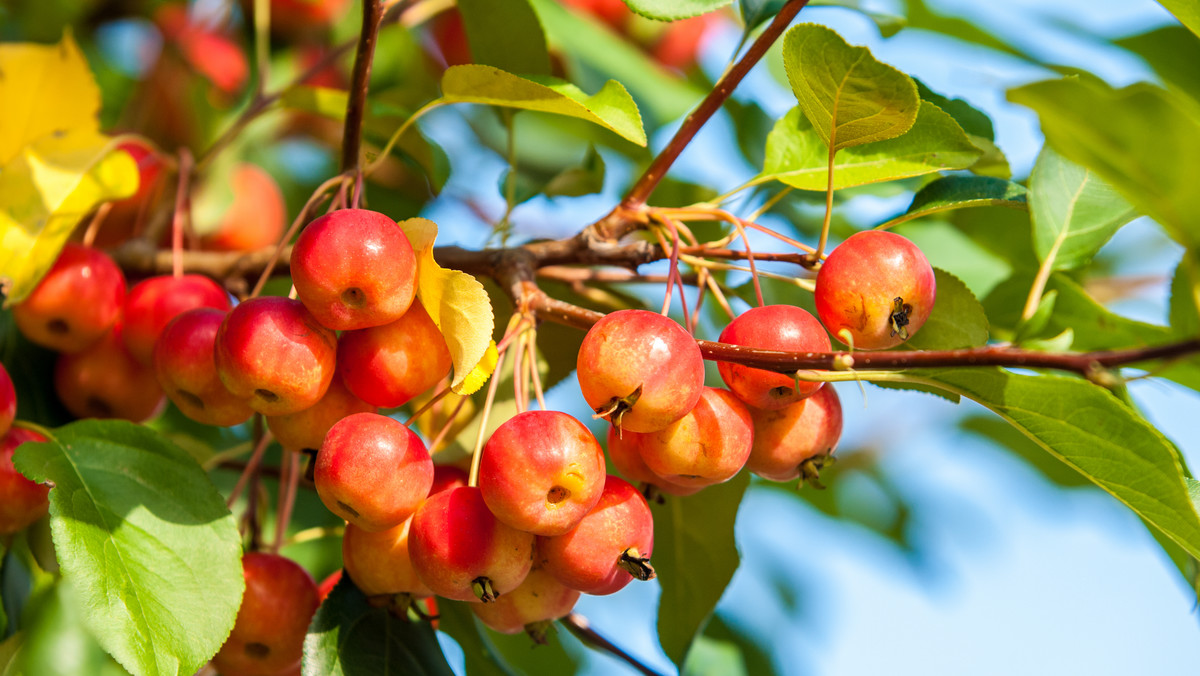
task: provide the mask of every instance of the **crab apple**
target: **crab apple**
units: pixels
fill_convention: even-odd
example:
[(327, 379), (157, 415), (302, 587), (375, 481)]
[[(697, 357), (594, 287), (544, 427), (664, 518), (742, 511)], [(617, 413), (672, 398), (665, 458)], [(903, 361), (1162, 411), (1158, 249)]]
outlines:
[(206, 425), (231, 426), (246, 422), (254, 412), (245, 400), (232, 394), (224, 385), (218, 376), (215, 359), (215, 345), (217, 334), (227, 312), (212, 308), (197, 308), (181, 313), (165, 327), (156, 342), (153, 357), (154, 372), (159, 384), (169, 399), (189, 418)]
[(754, 426), (754, 445), (746, 465), (749, 470), (766, 479), (779, 482), (795, 480), (803, 475), (805, 479), (814, 479), (823, 461), (834, 449), (842, 432), (842, 408), (834, 387), (827, 386), (805, 400), (779, 410), (751, 410)]
[(599, 19), (618, 32), (623, 31), (633, 16), (632, 12), (622, 0), (563, 0), (562, 4), (581, 10)]
[(62, 250), (54, 264), (27, 298), (13, 308), (13, 318), (20, 331), (32, 342), (65, 353), (79, 352), (100, 339), (120, 319), (125, 295), (125, 278), (119, 267), (109, 256), (95, 249), (69, 242)]
[(479, 475), (479, 487), (486, 503), (496, 517), (512, 527), (539, 535), (559, 535), (571, 530), (597, 502), (603, 489), (606, 472), (603, 450), (588, 429), (572, 416), (556, 411), (533, 410), (517, 414), (495, 430), (482, 450)]
[(437, 595), (454, 600), (491, 602), (518, 587), (531, 569), (535, 535), (511, 527), (496, 519), (489, 509), (477, 487), (458, 487), (430, 496), (418, 509), (413, 517), (409, 538), (409, 553), (415, 570), (422, 581)]
[(26, 442), (44, 442), (48, 440), (42, 435), (26, 428), (14, 427), (0, 438), (0, 535), (8, 535), (24, 529), (47, 513), (49, 487), (31, 481), (17, 471), (13, 465), (12, 458), (17, 448)]
[(436, 54), (435, 58), (440, 57), (443, 66), (452, 66), (468, 64), (474, 62), (471, 53), (462, 16), (455, 7), (434, 16), (428, 25), (429, 36)]
[(270, 11), (272, 28), (288, 32), (293, 32), (327, 28), (335, 23), (346, 11), (350, 5), (350, 0), (270, 0)]
[(533, 568), (519, 587), (499, 598), (493, 603), (471, 605), (471, 610), (483, 624), (500, 633), (515, 634), (525, 631), (538, 643), (544, 644), (546, 632), (551, 622), (569, 614), (580, 597), (580, 592), (564, 585), (549, 573), (540, 568)]
[(905, 237), (887, 231), (864, 231), (852, 235), (830, 253), (818, 272), (814, 297), (819, 318), (835, 337), (856, 349), (871, 350), (887, 349), (903, 343), (923, 326), (932, 311), (936, 295), (935, 273), (919, 247)]
[(435, 465), (432, 485), (430, 489), (430, 495), (461, 486), (468, 485), (469, 476), (465, 471), (458, 467), (450, 465)]
[(703, 387), (704, 367), (700, 351), (694, 339), (678, 324), (665, 316), (645, 310), (621, 310), (608, 315), (595, 324), (584, 337), (577, 359), (578, 379), (582, 393), (589, 406), (620, 428), (636, 432), (652, 432), (663, 428), (685, 415), (695, 404)]
[(223, 676), (271, 675), (295, 669), (301, 659), (304, 641), (308, 627), (319, 605), (319, 592), (316, 584), (307, 571), (294, 562), (279, 555), (253, 552), (243, 555), (245, 590), (232, 632), (211, 662)]
[(648, 562), (653, 549), (653, 517), (646, 500), (638, 490), (622, 479), (608, 475), (601, 499), (575, 529), (563, 535), (537, 538), (537, 551), (540, 565), (566, 586), (593, 595), (611, 594), (623, 588), (635, 577), (642, 580), (652, 579), (656, 574)]
[(112, 202), (102, 227), (97, 231), (94, 244), (99, 247), (112, 247), (120, 244), (136, 233), (139, 225), (147, 221), (150, 209), (164, 191), (162, 178), (166, 169), (166, 164), (160, 154), (145, 140), (137, 138), (118, 143), (117, 150), (130, 156), (137, 165), (139, 181), (137, 189), (133, 196)]
[(387, 408), (399, 407), (433, 386), (447, 374), (453, 364), (444, 337), (418, 300), (399, 319), (381, 326), (344, 332), (340, 337), (337, 355), (338, 368), (350, 390), (360, 398), (374, 405)]
[(343, 564), (347, 573), (361, 591), (368, 596), (390, 595), (404, 593), (417, 597), (430, 597), (434, 592), (416, 575), (409, 552), (409, 539), (412, 517), (393, 527), (379, 532), (366, 531), (352, 524), (347, 525), (342, 544)]
[(347, 416), (331, 427), (322, 444), (315, 463), (315, 484), (319, 497), (330, 510), (362, 529), (374, 532), (389, 529), (408, 518), (428, 495), (433, 479), (433, 463), (419, 436), (393, 418), (365, 411)]
[(17, 404), (15, 388), (6, 368), (0, 363), (0, 437), (7, 433), (16, 416)]
[(327, 391), (335, 371), (336, 335), (317, 321), (299, 301), (281, 297), (258, 297), (243, 302), (228, 313), (217, 334), (215, 353), (217, 370), (222, 382), (231, 393), (247, 401), (250, 407), (265, 415), (286, 415), (316, 404)]
[(653, 58), (665, 67), (681, 70), (685, 70), (695, 65), (703, 42), (707, 33), (721, 21), (717, 13), (710, 13), (670, 23), (650, 51)]
[(401, 317), (412, 304), (416, 289), (416, 257), (408, 238), (394, 220), (383, 214), (365, 209), (341, 209), (316, 219), (305, 228), (294, 245), (291, 256), (291, 272), (298, 297), (322, 324), (334, 330), (354, 330), (387, 324)]
[(206, 248), (225, 251), (253, 251), (276, 245), (284, 233), (286, 222), (286, 207), (282, 192), (274, 179), (266, 172), (253, 164), (240, 164), (233, 171), (229, 181), (233, 191), (233, 202), (219, 217), (208, 217), (201, 211), (196, 215), (197, 231), (207, 233), (202, 242)]
[(707, 486), (729, 480), (744, 466), (752, 448), (754, 436), (753, 420), (747, 407), (728, 390), (706, 387), (695, 407), (685, 416), (663, 430), (643, 435), (636, 441), (641, 457), (651, 471), (671, 483), (684, 486)]
[(178, 277), (167, 275), (153, 277), (142, 281), (132, 287), (125, 300), (123, 333), (125, 345), (132, 356), (145, 366), (152, 366), (155, 342), (168, 323), (181, 313), (192, 309), (204, 307), (227, 311), (231, 308), (229, 296), (223, 288), (211, 279), (202, 275), (191, 274)]
[(376, 407), (358, 398), (345, 385), (341, 377), (336, 374), (324, 396), (313, 406), (294, 413), (277, 416), (266, 416), (266, 423), (269, 430), (282, 447), (294, 452), (318, 451), (331, 427), (339, 421), (355, 413), (376, 413)]
[(138, 422), (148, 419), (158, 410), (163, 400), (163, 393), (153, 369), (139, 363), (125, 348), (122, 337), (122, 328), (119, 324), (98, 341), (79, 353), (59, 355), (55, 366), (54, 382), (56, 393), (68, 411), (79, 418), (117, 418)]
[[(801, 308), (785, 305), (770, 305), (750, 309), (733, 320), (720, 334), (719, 342), (761, 349), (800, 352), (828, 352), (832, 347), (824, 328), (816, 318)], [(751, 407), (765, 409), (778, 409), (810, 396), (823, 386), (821, 382), (799, 382), (791, 376), (728, 362), (718, 362), (718, 370), (724, 382), (737, 397)]]
[(683, 486), (672, 483), (654, 473), (646, 464), (642, 458), (638, 445), (641, 438), (648, 435), (627, 431), (620, 431), (610, 426), (607, 433), (607, 445), (608, 457), (615, 469), (629, 481), (646, 484), (658, 490), (674, 495), (687, 496), (699, 491), (703, 486)]

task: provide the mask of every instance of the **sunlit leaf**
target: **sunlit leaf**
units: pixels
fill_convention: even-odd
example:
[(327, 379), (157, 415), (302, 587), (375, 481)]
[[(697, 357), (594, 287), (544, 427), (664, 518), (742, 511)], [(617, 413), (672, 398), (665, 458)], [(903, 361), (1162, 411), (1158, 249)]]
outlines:
[[(892, 37), (906, 25), (906, 19), (902, 16), (878, 10), (859, 0), (813, 0), (808, 3), (808, 7), (826, 6), (831, 7), (842, 7), (856, 11), (872, 20), (883, 37)], [(738, 4), (747, 31), (752, 32), (759, 26), (774, 17), (788, 0), (741, 0)]]
[(687, 497), (669, 497), (664, 505), (652, 506), (655, 516), (655, 547), (652, 558), (662, 590), (658, 615), (658, 636), (663, 649), (676, 665), (682, 666), (696, 637), (702, 630), (738, 566), (740, 559), (734, 538), (734, 524), (737, 508), (749, 483), (748, 472), (741, 472), (728, 482), (708, 487), (701, 493)]
[(1160, 26), (1148, 32), (1115, 40), (1114, 44), (1125, 47), (1143, 58), (1162, 79), (1169, 89), (1182, 93), (1200, 104), (1200, 69), (1193, 67), (1195, 63), (1200, 63), (1200, 39), (1184, 27), (1177, 25)]
[(470, 47), (472, 57), (476, 63), (493, 66), (507, 71), (526, 74), (549, 75), (551, 71), (550, 59), (541, 25), (528, 0), (458, 0), (457, 4)]
[(14, 456), (15, 467), (32, 480), (53, 482), (50, 498), (51, 529), (59, 565), (81, 599), (84, 622), (103, 647), (133, 674), (194, 674), (219, 648), (232, 628), (243, 590), (240, 537), (233, 517), (207, 475), (190, 456), (148, 428), (123, 421), (88, 421), (75, 422), (55, 431), (52, 442), (23, 445)]
[(898, 137), (910, 129), (916, 120), (920, 103), (915, 85), (907, 75), (874, 59), (865, 47), (851, 47), (832, 29), (815, 24), (800, 24), (786, 32), (783, 50), (788, 79), (804, 113), (827, 148), (840, 149)]
[(474, 103), (559, 114), (586, 120), (606, 128), (628, 140), (644, 147), (647, 141), (637, 106), (622, 85), (611, 80), (596, 94), (588, 95), (571, 83), (548, 77), (524, 78), (490, 66), (465, 65), (448, 68), (442, 79), (443, 100), (455, 103)]
[(1067, 160), (1047, 146), (1041, 152), (1030, 177), (1030, 205), (1033, 227), (1033, 242), (1038, 258), (1056, 270), (1071, 269), (1087, 263), (1122, 225), (1126, 224), (1137, 215), (1132, 206), (1092, 172)]
[(903, 344), (910, 349), (942, 350), (980, 346), (986, 343), (988, 338), (988, 326), (983, 307), (963, 282), (953, 275), (943, 270), (935, 268), (936, 286), (936, 299), (931, 313), (923, 327)]
[(1159, 87), (1141, 83), (1116, 91), (1096, 79), (1071, 78), (1038, 82), (1008, 91), (1009, 100), (1031, 107), (1038, 112), (1049, 145), (1065, 157), (1093, 171), (1142, 212), (1152, 217), (1177, 240), (1188, 246), (1200, 246), (1200, 192), (1194, 188), (1200, 181), (1200, 123), (1178, 99)]
[(1176, 333), (1183, 336), (1200, 336), (1200, 257), (1190, 251), (1185, 253), (1175, 272), (1172, 283), (1169, 311), (1169, 323)]
[[(433, 248), (437, 233), (437, 224), (422, 218), (412, 218), (399, 223), (418, 255), (418, 296), (445, 339), (451, 355), (454, 372), (452, 386), (460, 387), (485, 356), (492, 341), (494, 315), (489, 298), (481, 283), (471, 275), (455, 270), (442, 268), (433, 258)], [(485, 380), (474, 379), (480, 385)]]
[[(930, 103), (921, 103), (921, 112), (912, 128), (901, 137), (841, 150), (835, 157), (833, 188), (837, 189), (968, 167), (980, 156), (981, 151), (974, 146), (951, 117)], [(827, 149), (807, 119), (797, 107), (778, 122), (768, 138), (764, 171), (755, 181), (777, 180), (798, 189), (824, 191), (826, 187)]]
[(625, 0), (626, 4), (635, 12), (649, 18), (667, 21), (671, 21), (693, 17), (709, 12), (729, 4), (733, 0)]
[(1195, 34), (1200, 36), (1200, 7), (1193, 0), (1159, 0), (1159, 3), (1169, 10), (1181, 23)]
[(1018, 183), (989, 176), (953, 175), (943, 177), (930, 182), (915, 194), (912, 202), (905, 213), (887, 222), (886, 228), (906, 221), (949, 210), (987, 206), (999, 206), (1027, 210), (1027, 189)]

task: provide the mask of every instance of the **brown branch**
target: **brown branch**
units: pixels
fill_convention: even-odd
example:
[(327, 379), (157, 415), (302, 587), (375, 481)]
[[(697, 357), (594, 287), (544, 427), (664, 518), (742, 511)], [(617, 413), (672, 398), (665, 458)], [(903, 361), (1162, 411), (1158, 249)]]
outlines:
[(353, 171), (357, 172), (360, 168), (360, 156), (362, 129), (365, 115), (367, 90), (382, 14), (382, 0), (364, 0), (362, 28), (356, 52), (350, 89), (350, 94), (344, 124), (341, 172)]
[[(679, 155), (700, 129), (723, 104), (742, 80), (784, 31), (808, 0), (790, 0), (781, 9), (769, 25), (752, 44), (746, 52), (718, 81), (713, 89), (693, 112), (689, 114), (667, 146), (659, 153), (628, 193), (620, 206), (627, 209), (640, 208), (645, 202)], [(611, 239), (616, 239), (626, 233), (610, 232), (603, 233)]]
[(644, 664), (617, 646), (608, 639), (591, 628), (590, 624), (585, 617), (577, 613), (572, 612), (560, 620), (565, 627), (585, 644), (609, 653), (622, 660), (638, 671), (646, 676), (659, 676), (659, 673)]

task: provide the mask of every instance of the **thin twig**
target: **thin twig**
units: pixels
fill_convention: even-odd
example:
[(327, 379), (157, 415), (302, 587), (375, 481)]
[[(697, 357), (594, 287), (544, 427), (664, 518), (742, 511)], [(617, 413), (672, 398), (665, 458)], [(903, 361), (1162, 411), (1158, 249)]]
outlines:
[(625, 662), (638, 671), (646, 676), (660, 676), (660, 674), (644, 664), (617, 646), (611, 641), (594, 630), (584, 616), (573, 612), (560, 620), (567, 629), (584, 643), (609, 653)]
[(341, 163), (341, 172), (353, 171), (356, 176), (361, 172), (360, 155), (362, 131), (366, 107), (366, 98), (371, 68), (382, 15), (382, 5), (380, 0), (364, 0), (363, 4), (362, 27), (356, 52), (344, 124)]

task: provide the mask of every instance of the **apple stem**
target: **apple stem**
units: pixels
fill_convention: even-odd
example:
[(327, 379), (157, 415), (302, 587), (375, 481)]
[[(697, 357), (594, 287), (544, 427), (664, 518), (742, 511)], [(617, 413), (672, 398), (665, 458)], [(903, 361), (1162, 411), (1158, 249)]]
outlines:
[(743, 241), (755, 291), (757, 302), (759, 307), (763, 307), (765, 304), (757, 269), (756, 269), (754, 256), (745, 228), (740, 219), (735, 218), (732, 222), (736, 230)]
[[(253, 450), (251, 457), (230, 494), (227, 500), (227, 507), (232, 507), (240, 496), (250, 476), (256, 473), (272, 437), (270, 430), (262, 429), (261, 434)], [(256, 414), (255, 428), (257, 432), (260, 428), (259, 415)]]
[(659, 673), (644, 664), (623, 650), (611, 641), (597, 632), (590, 626), (590, 622), (581, 614), (573, 612), (561, 620), (564, 626), (582, 642), (592, 647), (605, 651), (622, 660), (645, 676), (661, 676)]
[(276, 530), (271, 552), (277, 554), (285, 541), (287, 529), (292, 515), (302, 470), (298, 454), (285, 450), (282, 458), (281, 477), (278, 494), (278, 503), (276, 515)]
[(81, 241), (81, 244), (86, 247), (92, 247), (100, 229), (112, 208), (113, 202), (104, 202), (97, 210), (89, 222)]
[(534, 393), (540, 409), (548, 411), (544, 396), (544, 393), (537, 366), (537, 362), (536, 333), (535, 329), (530, 329), (531, 335), (526, 343), (526, 347), (528, 354), (528, 359), (532, 366), (530, 370)]
[(529, 385), (529, 365), (525, 358), (527, 337), (523, 331), (518, 338), (516, 347), (513, 356), (514, 363), (513, 372), (513, 381), (514, 399), (518, 414), (528, 411), (529, 397), (528, 391)]
[(462, 409), (470, 397), (461, 397), (459, 401), (437, 434), (430, 443), (428, 449), (431, 454), (437, 452), (440, 443), (449, 432)]
[[(490, 381), (480, 422), (475, 446), (472, 453), (472, 459), (468, 485), (474, 487), (478, 485), (478, 476), (484, 439), (488, 432), (487, 425), (496, 394), (504, 359), (508, 346), (508, 342), (502, 339), (501, 343), (497, 347), (498, 355), (496, 368)], [(517, 319), (515, 315), (510, 325), (510, 332)]]
[(191, 152), (185, 147), (181, 147), (179, 151), (178, 170), (178, 184), (175, 198), (172, 225), (172, 275), (177, 279), (183, 275), (183, 263), (182, 259), (183, 241), (183, 233), (186, 226), (190, 226), (190, 209), (189, 186), (190, 179), (193, 168), (193, 160)]
[(452, 391), (448, 384), (439, 391), (427, 402), (414, 412), (404, 424), (405, 427), (411, 428), (413, 422), (421, 415), (429, 410)]
[(369, 84), (369, 78), (379, 29), (383, 14), (381, 0), (363, 0), (362, 27), (356, 52), (342, 138), (343, 142), (341, 164), (341, 172), (353, 172), (355, 176), (361, 175), (361, 138), (366, 106), (366, 97)]
[(288, 249), (290, 259), (290, 248), (287, 244), (292, 241), (300, 229), (307, 221), (308, 214), (319, 202), (325, 198), (326, 193), (336, 185), (344, 184), (345, 175), (338, 175), (323, 182), (310, 196), (288, 229), (275, 247), (271, 256), (266, 263), (249, 297), (253, 298), (258, 296), (282, 256), (284, 249)]

